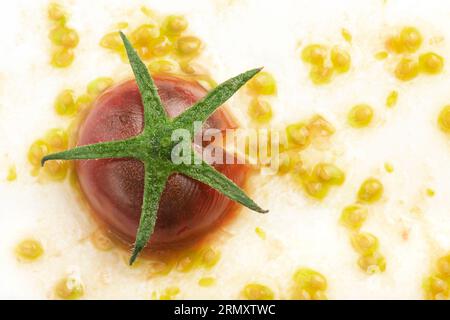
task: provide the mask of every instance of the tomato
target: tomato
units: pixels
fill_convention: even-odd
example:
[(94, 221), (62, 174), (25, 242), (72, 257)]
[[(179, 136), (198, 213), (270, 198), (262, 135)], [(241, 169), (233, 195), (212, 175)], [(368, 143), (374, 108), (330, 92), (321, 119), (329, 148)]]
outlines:
[[(107, 229), (126, 243), (133, 244), (140, 219), (143, 194), (144, 167), (140, 161), (132, 159), (102, 159), (98, 160), (77, 160), (75, 166), (81, 189), (95, 216)], [(149, 249), (164, 249), (184, 245), (201, 238), (219, 225), (234, 209), (233, 202), (208, 186), (180, 174), (173, 174), (168, 180), (160, 202), (155, 230), (148, 244)], [(135, 81), (131, 80), (110, 89), (96, 100), (92, 109), (80, 127), (78, 141), (78, 146), (128, 138), (139, 134), (143, 127), (143, 108), (140, 94)], [(206, 90), (197, 83), (170, 76), (155, 76), (154, 79), (167, 114), (171, 117), (175, 117), (191, 106), (206, 94)], [(247, 167), (243, 165), (213, 165), (241, 187), (246, 182)], [(219, 109), (208, 120), (205, 126), (222, 129), (237, 127), (225, 110)]]

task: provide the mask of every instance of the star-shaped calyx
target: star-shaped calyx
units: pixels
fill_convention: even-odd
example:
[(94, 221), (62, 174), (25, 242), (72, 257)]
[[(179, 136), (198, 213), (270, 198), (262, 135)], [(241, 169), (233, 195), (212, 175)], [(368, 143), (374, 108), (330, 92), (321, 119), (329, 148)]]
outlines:
[(145, 169), (144, 191), (141, 216), (133, 251), (130, 260), (130, 265), (134, 262), (149, 240), (154, 230), (161, 196), (169, 176), (175, 173), (180, 173), (208, 185), (232, 200), (241, 204), (256, 212), (263, 213), (268, 212), (262, 209), (241, 190), (236, 184), (198, 157), (191, 145), (190, 150), (191, 164), (174, 164), (171, 159), (171, 154), (174, 144), (171, 139), (172, 131), (179, 129), (188, 130), (194, 138), (194, 121), (204, 123), (212, 114), (261, 69), (250, 70), (224, 82), (211, 91), (202, 99), (177, 117), (172, 119), (168, 117), (163, 106), (152, 78), (144, 64), (125, 35), (120, 32), (142, 99), (144, 111), (144, 127), (142, 133), (129, 139), (99, 143), (76, 147), (69, 150), (44, 156), (42, 160), (42, 165), (51, 160), (71, 160), (117, 158), (133, 158), (142, 161)]

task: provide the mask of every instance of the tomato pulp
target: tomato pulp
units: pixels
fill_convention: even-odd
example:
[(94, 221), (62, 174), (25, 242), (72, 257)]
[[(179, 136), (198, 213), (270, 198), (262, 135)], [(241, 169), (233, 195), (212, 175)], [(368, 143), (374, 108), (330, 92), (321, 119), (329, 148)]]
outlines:
[[(95, 216), (113, 234), (129, 245), (134, 242), (140, 218), (144, 183), (144, 166), (140, 161), (133, 159), (101, 159), (97, 160), (78, 160), (75, 166), (82, 192), (90, 205)], [(180, 174), (173, 174), (168, 180), (161, 198), (155, 230), (148, 244), (149, 249), (163, 249), (187, 244), (204, 236), (220, 224), (223, 219), (233, 211), (234, 205), (232, 201), (206, 185)], [(80, 127), (78, 141), (78, 146), (128, 138), (139, 134), (143, 128), (143, 108), (140, 94), (136, 82), (131, 80), (107, 90), (95, 102), (92, 109)], [(167, 114), (171, 117), (175, 117), (191, 106), (206, 94), (206, 90), (196, 82), (170, 76), (155, 76), (154, 80)], [(213, 166), (242, 187), (246, 180), (247, 169), (245, 165), (221, 164)], [(205, 126), (224, 130), (237, 127), (225, 110), (219, 109), (207, 121)]]

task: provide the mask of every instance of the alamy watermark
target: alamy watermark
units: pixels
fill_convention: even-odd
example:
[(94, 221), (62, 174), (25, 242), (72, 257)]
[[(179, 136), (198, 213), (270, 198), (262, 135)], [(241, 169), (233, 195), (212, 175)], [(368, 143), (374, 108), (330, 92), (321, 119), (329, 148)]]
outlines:
[[(175, 144), (172, 150), (171, 159), (174, 164), (199, 165), (202, 160), (212, 165), (217, 164), (225, 164), (229, 165), (238, 164), (260, 165), (269, 168), (272, 173), (277, 174), (280, 164), (280, 151), (282, 146), (286, 144), (287, 138), (284, 130), (243, 128), (222, 130), (215, 128), (202, 128), (202, 122), (194, 122), (194, 136), (193, 140), (189, 130), (183, 129), (173, 130), (171, 138)], [(193, 147), (198, 157), (193, 159), (190, 154)]]

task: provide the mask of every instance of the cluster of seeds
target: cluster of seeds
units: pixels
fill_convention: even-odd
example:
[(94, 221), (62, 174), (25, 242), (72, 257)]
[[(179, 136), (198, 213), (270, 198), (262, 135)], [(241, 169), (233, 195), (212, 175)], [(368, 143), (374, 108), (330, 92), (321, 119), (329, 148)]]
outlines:
[[(75, 119), (67, 129), (57, 128), (49, 130), (43, 137), (33, 142), (28, 151), (28, 161), (33, 167), (31, 174), (37, 176), (43, 173), (42, 178), (47, 178), (52, 181), (63, 181), (66, 177), (70, 168), (70, 163), (60, 160), (47, 162), (41, 169), (41, 161), (42, 157), (50, 153), (63, 151), (67, 149), (69, 144), (69, 139), (77, 119)], [(59, 93), (54, 102), (54, 110), (59, 116), (72, 117), (80, 114), (89, 108), (96, 97), (113, 84), (113, 79), (101, 77), (93, 81), (88, 84), (86, 93), (83, 94), (76, 98), (73, 91), (68, 89)]]
[(314, 270), (307, 268), (302, 268), (297, 270), (293, 277), (293, 285), (291, 289), (291, 299), (296, 300), (327, 300), (326, 292), (327, 286), (327, 281), (325, 277), (320, 273)]
[[(307, 121), (304, 121), (288, 125), (279, 133), (280, 141), (280, 153), (278, 156), (278, 175), (284, 175), (290, 173), (300, 184), (308, 195), (315, 199), (322, 200), (329, 192), (331, 187), (342, 185), (345, 181), (345, 173), (335, 165), (330, 163), (319, 163), (311, 168), (306, 168), (301, 157), (301, 153), (305, 150), (315, 141), (327, 139), (333, 135), (335, 131), (333, 125), (320, 115), (315, 115)], [(268, 149), (270, 145), (270, 139), (267, 139)]]
[[(298, 172), (302, 162), (299, 156), (299, 152), (303, 151), (309, 147), (313, 142), (322, 142), (334, 134), (335, 130), (331, 123), (318, 114), (308, 120), (290, 124), (283, 128), (279, 129), (261, 130), (255, 140), (245, 136), (246, 140), (246, 154), (250, 159), (259, 155), (260, 159), (271, 155), (272, 134), (277, 134), (278, 138), (278, 144), (280, 153), (278, 159), (273, 160), (278, 162), (278, 174), (283, 175), (292, 172)], [(262, 163), (263, 166), (269, 163)]]
[(341, 186), (345, 181), (345, 173), (335, 165), (330, 163), (319, 163), (309, 170), (303, 165), (299, 152), (306, 149), (312, 143), (314, 139), (319, 139), (328, 138), (335, 133), (335, 128), (326, 119), (319, 115), (316, 115), (307, 122), (301, 122), (289, 125), (286, 129), (287, 143), (287, 147), (285, 151), (280, 154), (280, 173), (292, 172), (297, 181), (299, 181), (308, 195), (315, 199), (321, 200), (325, 198), (329, 192), (331, 187), (336, 186)]
[[(187, 75), (192, 75), (199, 72), (192, 63), (195, 58), (199, 56), (203, 48), (203, 44), (201, 40), (194, 36), (187, 34), (188, 22), (183, 16), (175, 15), (171, 15), (163, 17), (156, 14), (148, 8), (141, 8), (149, 21), (128, 32), (127, 36), (143, 61), (148, 62), (148, 67), (151, 72), (158, 73), (177, 73), (181, 72)], [(100, 40), (100, 46), (113, 52), (118, 53), (125, 62), (127, 58), (125, 48), (118, 32), (114, 31), (107, 34)], [(122, 23), (118, 26), (121, 29), (129, 28), (128, 23)], [(204, 80), (212, 85), (216, 84), (209, 78)]]
[(378, 52), (376, 56), (379, 59), (386, 59), (391, 53), (400, 57), (395, 68), (394, 74), (397, 79), (401, 81), (409, 81), (417, 77), (421, 73), (429, 75), (434, 75), (438, 74), (443, 70), (444, 64), (444, 58), (433, 52), (428, 52), (417, 54), (423, 43), (423, 36), (417, 28), (408, 26), (401, 29), (399, 33), (387, 39), (385, 45), (387, 51)]
[(33, 168), (31, 172), (32, 176), (41, 176), (51, 180), (52, 181), (63, 181), (66, 177), (68, 172), (69, 164), (65, 161), (60, 160), (47, 163), (41, 168), (41, 158), (50, 153), (62, 151), (67, 149), (68, 145), (68, 134), (66, 130), (58, 128), (50, 130), (41, 138), (32, 143), (28, 152), (28, 160)]
[(65, 68), (70, 66), (73, 62), (75, 57), (74, 52), (74, 48), (76, 48), (79, 42), (79, 37), (77, 31), (67, 26), (68, 15), (60, 5), (55, 3), (51, 3), (48, 8), (48, 16), (52, 24), (52, 28), (49, 34), (49, 38), (53, 45), (52, 52), (51, 65), (58, 68)]
[(381, 197), (383, 193), (383, 186), (380, 181), (374, 178), (369, 178), (363, 182), (358, 192), (357, 199), (357, 203), (348, 206), (343, 209), (339, 222), (349, 230), (351, 242), (353, 249), (359, 254), (358, 265), (363, 271), (369, 274), (384, 272), (386, 268), (386, 262), (384, 257), (379, 251), (379, 242), (377, 237), (370, 233), (360, 231), (366, 220), (368, 215), (368, 209), (366, 205), (378, 201)]
[(56, 113), (61, 116), (74, 116), (90, 107), (95, 98), (103, 92), (114, 84), (113, 79), (105, 77), (101, 77), (94, 80), (87, 85), (86, 92), (79, 96), (75, 97), (74, 91), (69, 89), (64, 90), (60, 92), (55, 100), (54, 104), (54, 108)]
[(276, 82), (273, 76), (269, 73), (264, 71), (257, 74), (247, 85), (248, 91), (252, 97), (252, 99), (248, 108), (248, 114), (254, 123), (263, 124), (268, 123), (272, 119), (273, 115), (273, 111), (272, 106), (268, 100), (263, 97), (273, 96), (277, 94), (277, 87)]
[(345, 173), (339, 168), (335, 165), (330, 163), (319, 163), (314, 166), (311, 172), (307, 172), (299, 173), (296, 177), (300, 179), (306, 193), (311, 197), (319, 200), (323, 199), (327, 196), (329, 192), (331, 187), (336, 186), (341, 186), (345, 181)]
[(198, 269), (210, 270), (220, 261), (221, 255), (219, 251), (208, 246), (195, 249), (186, 250), (178, 254), (173, 253), (169, 255), (153, 256), (153, 260), (148, 263), (149, 271), (148, 275), (150, 278), (167, 275), (174, 270), (182, 273), (186, 273)]
[(311, 65), (310, 73), (309, 76), (312, 82), (317, 85), (323, 85), (331, 82), (335, 74), (343, 74), (348, 72), (351, 67), (351, 57), (348, 51), (338, 46), (331, 47), (331, 49), (324, 45), (320, 44), (312, 44), (307, 46), (302, 50), (301, 57), (304, 62)]
[(41, 242), (35, 239), (26, 239), (21, 241), (16, 245), (15, 250), (16, 257), (17, 257), (19, 261), (28, 262), (32, 262), (37, 260), (44, 254), (44, 250), (42, 245)]
[[(320, 273), (309, 268), (300, 268), (294, 273), (292, 280), (292, 284), (289, 290), (289, 298), (293, 300), (327, 300), (326, 291), (328, 286), (326, 278)], [(243, 299), (250, 300), (274, 300), (275, 295), (272, 289), (266, 285), (259, 283), (252, 282), (247, 284), (241, 291), (240, 295)]]
[(435, 270), (432, 275), (426, 278), (423, 283), (423, 287), (425, 291), (425, 298), (429, 300), (443, 300), (450, 299), (450, 254), (449, 254), (438, 259), (437, 263), (435, 265)]

